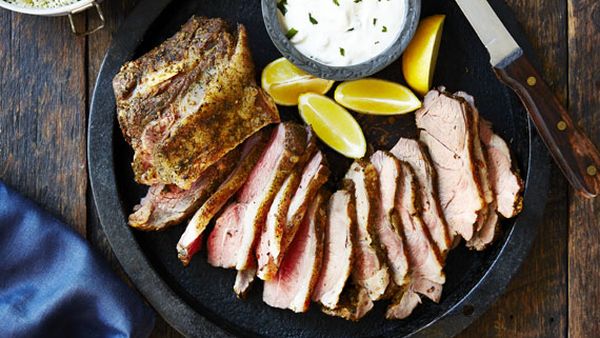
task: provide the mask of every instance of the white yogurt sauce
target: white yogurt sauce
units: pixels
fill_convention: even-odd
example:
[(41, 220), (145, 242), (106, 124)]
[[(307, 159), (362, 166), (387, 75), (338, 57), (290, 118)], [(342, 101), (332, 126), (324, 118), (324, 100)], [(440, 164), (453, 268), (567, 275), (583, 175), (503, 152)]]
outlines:
[(407, 3), (406, 0), (272, 0), (278, 2), (279, 14), (279, 19), (284, 31), (290, 40), (300, 52), (318, 62), (333, 66), (344, 66), (356, 64), (369, 60), (382, 52), (392, 45), (403, 27)]

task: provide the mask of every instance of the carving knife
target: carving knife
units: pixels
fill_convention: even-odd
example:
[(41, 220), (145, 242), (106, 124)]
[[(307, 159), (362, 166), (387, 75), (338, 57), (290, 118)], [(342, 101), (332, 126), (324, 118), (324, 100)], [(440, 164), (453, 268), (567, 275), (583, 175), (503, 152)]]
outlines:
[(460, 8), (489, 52), (491, 64), (498, 78), (506, 85), (515, 91), (523, 103), (538, 132), (558, 166), (576, 192), (585, 197), (592, 198), (600, 194), (600, 153), (588, 137), (576, 127), (569, 115), (536, 70), (524, 55), (522, 50), (497, 16), (487, 0), (455, 0)]

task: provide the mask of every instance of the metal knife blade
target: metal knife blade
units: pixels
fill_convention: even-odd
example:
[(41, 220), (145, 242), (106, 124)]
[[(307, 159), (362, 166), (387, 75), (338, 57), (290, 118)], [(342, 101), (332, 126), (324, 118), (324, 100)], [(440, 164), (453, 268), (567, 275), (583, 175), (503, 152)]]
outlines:
[(522, 55), (522, 50), (500, 20), (487, 0), (456, 0), (457, 3), (469, 22), (488, 51), (490, 55), (490, 62), (494, 68), (503, 68)]

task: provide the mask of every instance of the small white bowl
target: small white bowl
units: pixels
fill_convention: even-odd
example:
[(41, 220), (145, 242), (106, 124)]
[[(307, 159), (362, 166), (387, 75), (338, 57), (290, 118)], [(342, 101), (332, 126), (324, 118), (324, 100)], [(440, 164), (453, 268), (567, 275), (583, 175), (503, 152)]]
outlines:
[[(100, 6), (96, 0), (80, 0), (68, 5), (51, 8), (39, 8), (23, 6), (17, 4), (9, 3), (3, 0), (0, 0), (0, 7), (16, 12), (32, 15), (45, 16), (68, 16), (72, 31), (77, 35), (87, 35), (95, 32), (103, 28), (105, 23), (104, 17)], [(85, 11), (89, 9), (95, 9), (95, 10), (100, 21), (99, 25), (86, 31), (78, 31), (75, 26), (73, 18), (72, 16)]]

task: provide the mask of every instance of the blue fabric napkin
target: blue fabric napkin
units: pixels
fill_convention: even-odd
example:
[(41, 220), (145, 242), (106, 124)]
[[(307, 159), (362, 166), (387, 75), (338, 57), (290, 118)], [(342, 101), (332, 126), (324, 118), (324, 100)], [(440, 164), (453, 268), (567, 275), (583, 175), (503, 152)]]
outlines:
[(147, 337), (154, 326), (154, 312), (144, 304), (140, 297), (115, 275), (101, 257), (94, 252), (85, 240), (68, 227), (43, 211), (30, 201), (8, 188), (0, 180), (0, 337)]

